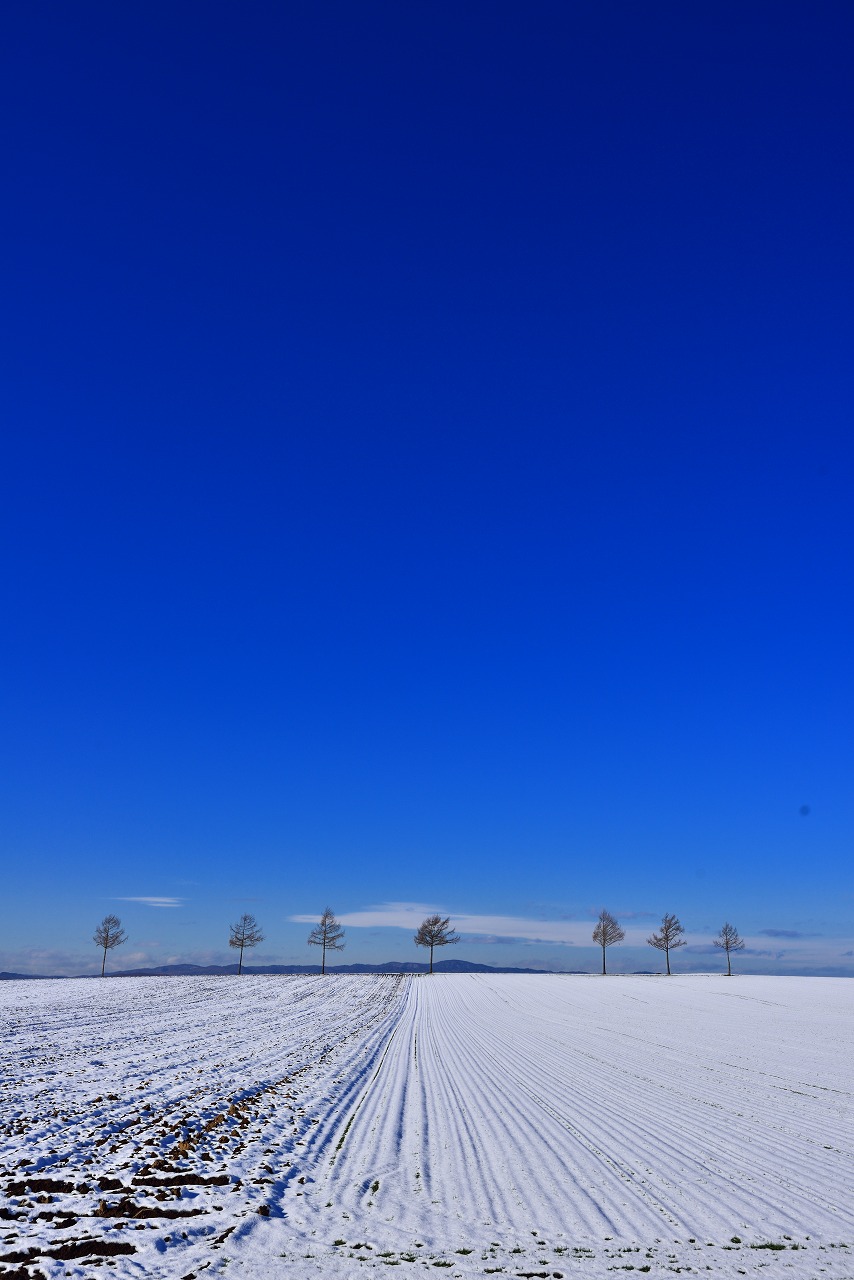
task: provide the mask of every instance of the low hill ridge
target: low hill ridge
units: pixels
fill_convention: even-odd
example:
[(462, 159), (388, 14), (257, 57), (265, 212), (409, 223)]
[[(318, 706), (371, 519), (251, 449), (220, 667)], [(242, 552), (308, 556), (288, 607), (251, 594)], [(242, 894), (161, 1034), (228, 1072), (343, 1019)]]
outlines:
[[(106, 977), (157, 976), (228, 975), (237, 974), (237, 965), (200, 965), (185, 963), (114, 971)], [(423, 974), (428, 972), (429, 965), (424, 962), (409, 962), (392, 961), (382, 964), (354, 964), (334, 966), (327, 965), (326, 974), (361, 974), (382, 973)], [(500, 967), (454, 959), (434, 962), (434, 973), (481, 973), (536, 974), (550, 971), (526, 968)], [(297, 965), (243, 966), (243, 973), (247, 975), (280, 974), (321, 974), (320, 965)], [(0, 972), (0, 981), (50, 977), (65, 977), (69, 975), (31, 975), (16, 973)], [(75, 976), (99, 976), (92, 974)]]

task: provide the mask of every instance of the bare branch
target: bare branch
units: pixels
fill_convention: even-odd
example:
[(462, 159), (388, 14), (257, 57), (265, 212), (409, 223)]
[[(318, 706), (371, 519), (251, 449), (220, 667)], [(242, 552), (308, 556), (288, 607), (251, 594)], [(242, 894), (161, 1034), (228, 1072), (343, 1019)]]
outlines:
[(727, 976), (731, 976), (731, 952), (743, 950), (746, 944), (739, 934), (736, 928), (727, 922), (725, 922), (718, 934), (713, 940), (713, 944), (718, 948), (725, 951), (727, 959)]
[(677, 917), (673, 914), (665, 914), (662, 921), (660, 932), (652, 935), (646, 940), (650, 945), (660, 950), (670, 950), (686, 945), (686, 941), (679, 936), (684, 933), (684, 929)]
[(454, 932), (450, 925), (450, 917), (441, 918), (438, 914), (426, 918), (419, 927), (414, 939), (416, 945), (433, 947), (454, 944), (460, 941), (459, 935)]
[(259, 944), (265, 938), (253, 914), (244, 913), (236, 923), (230, 926), (229, 946), (239, 950), (238, 975), (242, 974), (242, 963), (244, 948), (252, 948)]
[(107, 951), (123, 944), (128, 937), (122, 927), (120, 919), (115, 914), (107, 914), (97, 926), (92, 940), (103, 950), (101, 977), (104, 977)]
[(336, 918), (332, 910), (327, 906), (322, 915), (318, 924), (311, 932), (308, 939), (308, 945), (322, 947), (322, 960), (321, 973), (325, 975), (325, 956), (327, 950), (339, 951), (344, 949), (344, 941), (345, 931)]
[(660, 932), (652, 934), (647, 940), (648, 944), (657, 949), (665, 952), (666, 956), (667, 974), (671, 974), (669, 957), (670, 951), (686, 945), (686, 941), (681, 936), (685, 931), (676, 914), (668, 913), (663, 916)]
[(97, 927), (93, 936), (93, 941), (100, 947), (111, 950), (127, 941), (127, 936), (122, 927), (120, 919), (115, 914), (107, 914)]
[(615, 917), (606, 910), (602, 909), (592, 935), (593, 941), (602, 947), (602, 973), (606, 973), (606, 964), (605, 955), (607, 946), (620, 942), (624, 939), (625, 934)]
[(230, 926), (229, 945), (234, 948), (254, 947), (264, 940), (264, 936), (254, 916), (246, 912), (236, 923)]
[(419, 927), (414, 937), (415, 944), (430, 948), (430, 958), (429, 973), (433, 973), (433, 952), (435, 947), (456, 944), (460, 939), (450, 926), (450, 918), (436, 914), (426, 918)]
[(345, 931), (336, 918), (331, 909), (327, 907), (322, 914), (319, 924), (312, 931), (308, 940), (309, 945), (323, 946), (327, 949), (342, 950), (345, 945), (344, 941)]

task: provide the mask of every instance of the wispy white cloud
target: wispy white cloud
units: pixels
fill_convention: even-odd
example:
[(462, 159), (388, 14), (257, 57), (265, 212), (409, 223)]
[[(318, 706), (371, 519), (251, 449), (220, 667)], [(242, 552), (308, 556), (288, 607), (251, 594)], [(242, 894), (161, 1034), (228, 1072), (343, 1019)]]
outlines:
[[(26, 948), (14, 953), (0, 951), (0, 970), (12, 971), (28, 975), (87, 976), (100, 974), (101, 954), (93, 948), (91, 954), (62, 949)], [(110, 953), (107, 970), (119, 970), (150, 966), (163, 963), (156, 943), (146, 944), (130, 950), (123, 949)]]
[[(345, 914), (339, 917), (342, 923), (354, 928), (393, 927), (406, 928), (417, 927), (425, 916), (441, 910), (433, 904), (399, 902), (381, 904)], [(316, 924), (317, 914), (296, 914), (287, 918), (293, 923)]]
[(120, 901), (141, 903), (151, 907), (168, 908), (181, 907), (186, 899), (179, 897), (155, 896), (118, 896), (113, 900)]
[(59, 975), (71, 972), (78, 973), (99, 972), (100, 966), (95, 964), (94, 956), (89, 960), (76, 951), (54, 948), (27, 947), (16, 951), (0, 951), (0, 971), (42, 975)]
[[(344, 914), (339, 917), (343, 926), (354, 929), (399, 929), (414, 933), (425, 916), (435, 913), (450, 917), (452, 925), (461, 935), (464, 943), (482, 946), (542, 944), (555, 947), (593, 948), (592, 933), (595, 919), (539, 918), (535, 916), (458, 913), (435, 903), (387, 902)], [(831, 964), (838, 964), (839, 948), (850, 945), (848, 939), (827, 940), (806, 935), (800, 936), (793, 930), (774, 940), (784, 943), (785, 949), (770, 950), (767, 930), (745, 935), (744, 962), (772, 962), (771, 971), (817, 971)], [(646, 912), (632, 913), (625, 911), (618, 914), (626, 932), (622, 946), (613, 949), (615, 965), (626, 964), (632, 968), (645, 963), (640, 957), (652, 955), (646, 945), (651, 925), (643, 922)], [(712, 944), (713, 932), (689, 930), (685, 935), (686, 949), (677, 953), (684, 968), (717, 968), (721, 953)], [(294, 923), (316, 924), (316, 916), (295, 915), (288, 918)], [(554, 965), (583, 963), (582, 958), (561, 961), (555, 956)], [(625, 948), (644, 948), (629, 961)]]
[[(341, 915), (339, 919), (346, 928), (396, 928), (414, 931), (426, 916), (437, 912), (443, 916), (450, 915), (453, 928), (473, 941), (475, 936), (502, 942), (520, 941), (569, 946), (591, 945), (592, 922), (586, 920), (544, 919), (534, 917), (492, 914), (455, 913), (434, 904), (395, 902), (370, 907)], [(288, 918), (295, 923), (317, 923), (314, 916), (296, 915)], [(636, 942), (644, 940), (637, 929), (638, 937), (630, 939)]]

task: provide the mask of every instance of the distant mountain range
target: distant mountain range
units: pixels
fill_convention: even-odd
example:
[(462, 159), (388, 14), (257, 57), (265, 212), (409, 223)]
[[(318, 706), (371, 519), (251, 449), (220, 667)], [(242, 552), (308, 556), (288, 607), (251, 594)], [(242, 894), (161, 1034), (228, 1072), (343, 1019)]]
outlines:
[[(214, 965), (177, 964), (109, 972), (107, 977), (156, 976), (228, 975), (237, 973), (237, 965)], [(356, 964), (327, 967), (327, 974), (379, 974), (384, 973), (423, 974), (428, 972), (429, 966), (422, 962), (392, 962), (376, 965)], [(459, 960), (447, 960), (434, 963), (434, 973), (477, 973), (532, 974), (550, 972), (546, 970), (509, 967), (505, 968)], [(302, 965), (253, 967), (244, 965), (243, 974), (320, 974), (320, 965)], [(31, 979), (50, 977), (66, 977), (69, 975), (32, 975), (0, 971), (0, 980)]]

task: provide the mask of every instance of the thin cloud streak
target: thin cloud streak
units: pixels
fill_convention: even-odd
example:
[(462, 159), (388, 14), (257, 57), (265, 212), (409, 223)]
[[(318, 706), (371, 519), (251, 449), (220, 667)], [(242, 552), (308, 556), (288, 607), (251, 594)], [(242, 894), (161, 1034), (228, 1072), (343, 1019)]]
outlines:
[(185, 901), (184, 898), (176, 897), (154, 896), (118, 896), (112, 900), (119, 901), (140, 903), (150, 907), (165, 908), (173, 908), (182, 906)]

